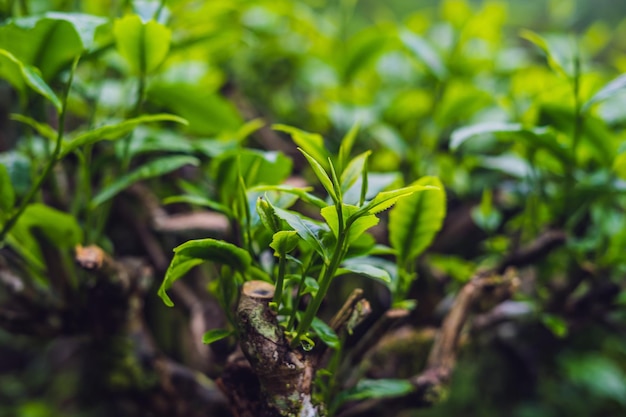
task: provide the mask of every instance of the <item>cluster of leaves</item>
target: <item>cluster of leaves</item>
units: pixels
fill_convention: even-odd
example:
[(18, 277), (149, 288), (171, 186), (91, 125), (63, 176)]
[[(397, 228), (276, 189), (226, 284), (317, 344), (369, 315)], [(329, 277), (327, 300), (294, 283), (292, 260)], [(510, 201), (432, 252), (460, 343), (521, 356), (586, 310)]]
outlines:
[[(397, 307), (408, 306), (405, 299), (414, 276), (410, 269), (415, 259), (432, 241), (442, 225), (445, 214), (445, 191), (436, 177), (425, 177), (406, 187), (392, 188), (397, 178), (368, 172), (369, 150), (351, 159), (350, 154), (357, 135), (356, 125), (344, 138), (338, 154), (331, 159), (321, 136), (279, 124), (276, 128), (290, 133), (328, 196), (325, 200), (311, 194), (312, 188), (298, 188), (281, 184), (291, 172), (289, 161), (278, 153), (243, 150), (223, 154), (213, 160), (215, 176), (220, 184), (219, 201), (188, 195), (167, 199), (179, 202), (184, 201), (218, 209), (237, 225), (239, 246), (211, 238), (189, 241), (178, 247), (158, 293), (167, 305), (174, 305), (165, 291), (191, 268), (205, 261), (212, 261), (224, 265), (219, 278), (219, 293), (225, 311), (231, 311), (239, 283), (252, 277), (274, 283), (276, 287), (273, 306), (284, 319), (286, 331), (296, 346), (304, 340), (307, 350), (315, 344), (307, 334), (312, 328), (321, 339), (332, 347), (338, 347), (339, 340), (332, 330), (316, 316), (334, 278), (348, 273), (359, 274), (378, 280), (387, 286)], [(390, 248), (381, 245), (366, 231), (379, 223), (377, 215), (395, 205), (389, 216)], [(289, 209), (298, 200), (310, 204), (319, 211), (312, 217)], [(204, 336), (207, 343), (228, 336), (229, 331), (212, 330)], [(311, 294), (311, 300), (303, 313), (298, 310), (301, 297)], [(397, 264), (372, 256), (378, 254), (396, 254)], [(262, 262), (270, 247), (277, 262)]]

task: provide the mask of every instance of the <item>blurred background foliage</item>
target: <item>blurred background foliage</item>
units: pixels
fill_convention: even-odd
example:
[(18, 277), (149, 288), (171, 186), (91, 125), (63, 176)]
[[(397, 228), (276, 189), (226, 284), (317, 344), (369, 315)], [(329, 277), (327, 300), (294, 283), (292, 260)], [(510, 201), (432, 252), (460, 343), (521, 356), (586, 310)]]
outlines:
[[(626, 95), (617, 87), (598, 97), (598, 92), (626, 70), (626, 3), (604, 0), (478, 1), (456, 0), (435, 1), (313, 0), (128, 1), (6, 0), (0, 3), (0, 47), (16, 50), (20, 31), (48, 29), (12, 22), (53, 11), (76, 12), (104, 19), (81, 61), (68, 107), (74, 126), (96, 126), (134, 113), (138, 73), (116, 48), (113, 20), (133, 12), (147, 19), (156, 16), (171, 32), (171, 42), (164, 59), (146, 75), (144, 113), (170, 112), (189, 120), (188, 127), (138, 127), (129, 150), (135, 161), (169, 153), (193, 154), (203, 162), (240, 147), (284, 150), (274, 135), (259, 134), (257, 119), (283, 123), (324, 135), (331, 150), (357, 120), (362, 125), (357, 148), (374, 150), (370, 162), (374, 171), (399, 173), (408, 183), (424, 175), (438, 175), (449, 191), (448, 230), (424, 259), (429, 267), (419, 279), (431, 281), (416, 292), (435, 287), (437, 301), (454, 292), (478, 267), (494, 265), (506, 253), (553, 227), (568, 232), (568, 244), (523, 274), (531, 281), (517, 299), (524, 313), (514, 327), (504, 326), (465, 349), (446, 401), (433, 409), (400, 415), (441, 416), (619, 416), (626, 410), (626, 293), (622, 287), (626, 272), (625, 157)], [(45, 359), (54, 353), (55, 345), (1, 334), (0, 416), (91, 415), (88, 407), (76, 407), (72, 400), (76, 374)], [(2, 119), (2, 157), (18, 195), (31, 183), (30, 172), (41, 154), (46, 154), (45, 143), (13, 122)], [(58, 87), (75, 51), (83, 47), (69, 30), (46, 39), (19, 58), (39, 68), (48, 84)], [(2, 83), (0, 103), (4, 112), (33, 114), (37, 120), (46, 120), (46, 108), (36, 97)], [(578, 300), (609, 287), (611, 296), (581, 310), (552, 303), (556, 291), (583, 273), (587, 274), (575, 291)], [(99, 177), (116, 176), (113, 163), (125, 152), (121, 140), (94, 162)], [(68, 203), (81, 223), (97, 225), (107, 209)], [(132, 245), (105, 233), (90, 238), (119, 254), (133, 253)], [(201, 190), (183, 182), (156, 181), (159, 197), (173, 195), (175, 190)], [(472, 220), (470, 232), (456, 235), (451, 224), (466, 217)], [(216, 190), (209, 174), (202, 185)], [(424, 292), (416, 294), (421, 304), (429, 305)], [(160, 338), (169, 343), (166, 329)]]

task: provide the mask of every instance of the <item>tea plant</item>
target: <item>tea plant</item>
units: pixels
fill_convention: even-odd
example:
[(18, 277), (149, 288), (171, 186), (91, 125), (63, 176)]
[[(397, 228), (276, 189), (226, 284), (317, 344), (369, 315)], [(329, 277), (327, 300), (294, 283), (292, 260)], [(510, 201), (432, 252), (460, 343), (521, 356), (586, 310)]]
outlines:
[[(229, 201), (203, 202), (206, 206), (219, 207), (236, 222), (240, 246), (214, 239), (191, 240), (177, 247), (158, 293), (167, 305), (174, 305), (165, 291), (192, 268), (208, 260), (221, 265), (216, 291), (222, 307), (228, 311), (234, 308), (240, 284), (244, 284), (237, 316), (229, 315), (233, 330), (215, 329), (205, 333), (204, 342), (211, 343), (235, 333), (241, 341), (243, 350), (260, 378), (268, 415), (298, 415), (323, 414), (329, 405), (317, 404), (320, 400), (332, 401), (334, 393), (322, 390), (322, 396), (311, 391), (318, 360), (308, 359), (317, 339), (341, 353), (342, 340), (331, 327), (317, 316), (333, 281), (342, 275), (357, 274), (372, 278), (387, 285), (397, 306), (406, 305), (405, 298), (415, 274), (407, 269), (432, 240), (441, 227), (445, 211), (445, 194), (437, 178), (425, 178), (409, 186), (387, 190), (391, 185), (378, 181), (370, 186), (368, 164), (370, 152), (349, 158), (358, 131), (355, 126), (343, 139), (338, 155), (329, 156), (321, 136), (283, 125), (275, 127), (290, 133), (326, 194), (326, 200), (311, 193), (312, 189), (273, 184), (281, 158), (269, 163), (270, 155), (259, 153), (235, 153), (219, 175), (221, 187), (236, 191)], [(391, 248), (381, 247), (367, 231), (379, 223), (379, 214), (397, 204), (390, 214)], [(266, 291), (272, 294), (266, 298), (265, 312), (259, 311), (248, 317), (243, 306), (252, 297), (262, 298)], [(292, 376), (276, 387), (267, 373), (283, 374), (297, 368), (305, 380), (291, 384)], [(399, 268), (384, 269), (375, 254), (397, 254)], [(289, 209), (298, 199), (312, 205), (317, 214), (316, 218)], [(372, 390), (370, 397), (392, 394), (383, 385), (377, 390)], [(263, 255), (270, 249), (276, 261), (262, 263)], [(310, 365), (298, 366), (288, 356), (294, 354)], [(263, 288), (258, 294), (245, 289), (246, 283)], [(350, 325), (350, 334), (358, 322), (363, 313), (354, 312), (356, 322)], [(400, 384), (401, 394), (412, 389), (410, 384)], [(276, 354), (277, 349), (284, 358), (278, 361), (267, 356)], [(180, 196), (173, 201), (194, 201)], [(308, 294), (306, 305), (301, 311), (302, 302)], [(255, 340), (259, 335), (272, 341)], [(271, 286), (263, 286), (258, 282), (270, 282)], [(331, 366), (335, 368), (340, 364), (335, 360)], [(275, 346), (263, 348), (267, 342)]]

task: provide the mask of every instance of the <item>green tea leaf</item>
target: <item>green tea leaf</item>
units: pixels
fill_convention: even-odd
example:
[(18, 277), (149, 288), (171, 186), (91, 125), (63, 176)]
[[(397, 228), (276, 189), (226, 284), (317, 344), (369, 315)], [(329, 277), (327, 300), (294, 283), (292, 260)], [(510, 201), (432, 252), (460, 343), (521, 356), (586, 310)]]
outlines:
[(574, 73), (573, 64), (572, 66), (573, 60), (571, 44), (568, 41), (558, 42), (554, 39), (551, 40), (532, 31), (524, 29), (520, 34), (521, 37), (529, 41), (541, 49), (545, 54), (551, 69), (556, 73), (566, 78), (567, 78)]
[(169, 50), (171, 37), (171, 30), (159, 23), (153, 20), (144, 23), (138, 15), (128, 15), (115, 21), (113, 27), (113, 32), (115, 39), (117, 48), (120, 53), (128, 62), (133, 72), (140, 74), (148, 74), (154, 72), (164, 60)]
[(248, 252), (232, 244), (223, 241), (207, 238), (208, 239), (191, 240), (179, 246), (174, 249), (174, 256), (167, 270), (163, 281), (157, 293), (162, 299), (166, 305), (170, 306), (174, 305), (166, 292), (173, 284), (177, 280), (185, 274), (192, 268), (206, 261), (212, 261), (229, 267), (237, 271), (242, 272), (246, 270), (250, 265), (252, 260)]
[(349, 273), (353, 273), (371, 278), (380, 282), (388, 286), (391, 282), (391, 278), (389, 272), (382, 268), (369, 264), (362, 258), (351, 258), (353, 259), (346, 260), (338, 271), (337, 276), (343, 275)]
[(299, 238), (296, 231), (277, 231), (273, 236), (272, 242), (270, 243), (270, 247), (275, 250), (274, 256), (278, 257), (283, 256), (296, 248), (299, 241)]
[(12, 54), (8, 51), (4, 49), (0, 49), (0, 78), (3, 78), (13, 85), (17, 89), (25, 93), (25, 86), (29, 87), (47, 99), (53, 104), (57, 111), (61, 111), (62, 105), (60, 100), (41, 76), (39, 72), (36, 68), (26, 65)]
[[(357, 240), (366, 230), (378, 224), (379, 220), (375, 215), (362, 215), (351, 217), (360, 211), (358, 207), (344, 204), (342, 207), (342, 214), (345, 228), (348, 224), (347, 220), (352, 217), (349, 224), (347, 243), (350, 244)], [(326, 221), (334, 235), (338, 238), (339, 232), (339, 228), (337, 211), (335, 206), (327, 206), (321, 210), (321, 215)]]
[(146, 115), (126, 120), (117, 124), (103, 126), (80, 134), (68, 141), (64, 143), (58, 159), (61, 159), (69, 153), (82, 146), (95, 143), (104, 140), (116, 140), (121, 138), (129, 133), (140, 124), (158, 122), (172, 122), (186, 124), (186, 120), (177, 116), (168, 114), (158, 114), (154, 115)]
[(228, 330), (224, 329), (213, 329), (204, 333), (202, 340), (203, 344), (210, 344), (217, 341), (221, 340), (233, 334), (233, 331)]
[(134, 171), (125, 175), (120, 176), (112, 183), (100, 191), (90, 202), (90, 207), (96, 207), (106, 201), (113, 197), (123, 190), (136, 182), (150, 178), (157, 177), (173, 171), (185, 165), (199, 165), (198, 158), (187, 156), (168, 156), (157, 159), (143, 165)]
[(400, 199), (416, 192), (433, 189), (437, 189), (435, 186), (415, 184), (410, 186), (390, 191), (382, 192), (378, 194), (370, 201), (363, 206), (357, 213), (358, 216), (365, 214), (376, 214), (390, 208)]
[(328, 346), (334, 349), (338, 349), (340, 346), (340, 342), (339, 338), (332, 328), (323, 321), (317, 317), (314, 317), (312, 322), (311, 327), (315, 332), (318, 337)]
[(315, 159), (310, 155), (306, 153), (303, 149), (299, 148), (309, 163), (313, 170), (315, 174), (334, 202), (338, 204), (338, 197), (336, 193), (334, 188), (333, 183), (328, 174), (321, 164)]
[(426, 176), (413, 183), (418, 186), (430, 186), (427, 192), (416, 193), (399, 201), (389, 214), (389, 238), (391, 246), (396, 250), (398, 261), (402, 265), (421, 254), (430, 244), (442, 226), (446, 211), (446, 197), (444, 187), (438, 178)]
[(347, 165), (343, 171), (341, 175), (341, 189), (344, 193), (352, 187), (362, 176), (367, 163), (368, 159), (371, 154), (370, 150), (359, 155), (350, 161)]

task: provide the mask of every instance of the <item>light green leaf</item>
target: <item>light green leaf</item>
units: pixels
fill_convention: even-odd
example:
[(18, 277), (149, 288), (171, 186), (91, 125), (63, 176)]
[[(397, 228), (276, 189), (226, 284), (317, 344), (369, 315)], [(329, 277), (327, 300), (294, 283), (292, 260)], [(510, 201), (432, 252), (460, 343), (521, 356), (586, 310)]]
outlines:
[(275, 250), (274, 256), (278, 257), (283, 256), (296, 248), (299, 241), (299, 238), (296, 231), (279, 231), (274, 234), (270, 247)]
[(156, 122), (173, 122), (187, 124), (186, 120), (177, 116), (168, 114), (157, 114), (153, 115), (146, 115), (126, 120), (117, 124), (103, 126), (78, 135), (72, 139), (64, 143), (59, 158), (59, 160), (69, 153), (82, 146), (95, 143), (104, 140), (116, 140), (128, 134), (136, 127), (141, 124)]
[(3, 78), (13, 85), (17, 89), (24, 93), (24, 86), (28, 86), (47, 99), (53, 104), (57, 111), (61, 111), (62, 105), (60, 100), (41, 76), (39, 72), (36, 68), (26, 65), (12, 54), (8, 51), (4, 49), (0, 49), (0, 78)]
[(338, 203), (338, 197), (336, 193), (334, 188), (333, 183), (328, 174), (321, 164), (315, 159), (310, 155), (303, 150), (304, 149), (298, 148), (305, 157), (323, 186), (325, 188), (329, 195), (335, 203)]
[(613, 170), (620, 179), (626, 180), (626, 152), (617, 155), (614, 160), (613, 165)]
[(166, 292), (173, 284), (177, 280), (189, 271), (193, 267), (206, 261), (210, 261), (222, 264), (230, 267), (237, 271), (242, 272), (246, 270), (251, 264), (251, 258), (248, 252), (232, 244), (223, 241), (207, 238), (208, 239), (191, 240), (179, 246), (174, 249), (174, 256), (167, 270), (163, 281), (158, 291), (158, 294), (167, 306), (173, 306), (173, 303)]
[(343, 171), (341, 175), (341, 189), (344, 193), (350, 189), (362, 176), (367, 163), (369, 157), (372, 151), (368, 151), (359, 155), (350, 161), (347, 165)]
[(340, 342), (339, 338), (332, 328), (330, 327), (323, 321), (317, 317), (314, 317), (312, 322), (311, 327), (315, 332), (318, 337), (328, 346), (334, 349), (338, 349), (340, 346)]
[(138, 15), (128, 15), (115, 21), (113, 27), (113, 32), (115, 39), (117, 48), (120, 53), (127, 61), (133, 71), (138, 74), (149, 74), (156, 70), (166, 57), (169, 50), (171, 38), (171, 30), (165, 26), (153, 20), (144, 23)]
[[(350, 244), (357, 240), (366, 230), (378, 224), (379, 220), (375, 215), (368, 214), (364, 215), (362, 214), (356, 217), (351, 217), (360, 211), (358, 207), (344, 204), (342, 207), (342, 216), (344, 220), (344, 228), (348, 225), (347, 219), (351, 218), (349, 225), (347, 243)], [(335, 206), (327, 206), (321, 210), (321, 215), (326, 221), (334, 235), (338, 238), (339, 232), (339, 228), (337, 211)]]
[(408, 30), (405, 29), (400, 31), (399, 36), (401, 41), (417, 60), (425, 65), (425, 66), (437, 79), (442, 80), (448, 76), (448, 72), (440, 55), (424, 38)]
[(520, 34), (521, 37), (529, 41), (541, 49), (545, 54), (549, 65), (552, 70), (567, 79), (574, 72), (572, 64), (573, 60), (571, 44), (568, 41), (566, 46), (564, 42), (556, 42), (553, 38), (552, 42), (548, 39), (532, 31), (524, 29)]
[(391, 246), (396, 250), (398, 261), (402, 265), (422, 253), (430, 244), (442, 226), (446, 211), (446, 197), (444, 187), (438, 178), (426, 176), (420, 179), (413, 184), (419, 186), (430, 186), (427, 192), (416, 193), (399, 201), (389, 214), (389, 238)]
[(328, 255), (326, 247), (322, 240), (323, 236), (330, 231), (324, 227), (325, 225), (308, 218), (298, 213), (292, 212), (274, 206), (274, 210), (277, 216), (286, 222), (292, 228), (297, 232), (299, 236), (307, 242), (314, 250), (320, 254), (325, 261), (328, 261)]
[(284, 132), (290, 134), (296, 145), (318, 162), (325, 170), (329, 170), (328, 160), (329, 154), (325, 146), (323, 137), (321, 135), (304, 131), (293, 127), (281, 124), (275, 124), (271, 127), (275, 130)]
[(626, 74), (622, 74), (607, 84), (597, 92), (583, 105), (582, 110), (585, 111), (589, 109), (593, 105), (597, 103), (605, 100), (622, 91), (626, 88)]
[(13, 210), (15, 202), (15, 194), (9, 173), (6, 167), (2, 164), (0, 164), (0, 211), (5, 215), (9, 214)]
[(91, 208), (96, 207), (106, 201), (113, 197), (126, 188), (139, 181), (163, 175), (179, 168), (185, 165), (198, 165), (199, 161), (195, 157), (185, 156), (167, 156), (152, 161), (143, 165), (134, 171), (125, 175), (118, 177), (114, 182), (103, 189), (94, 197), (90, 203)]
[(224, 329), (213, 329), (204, 333), (202, 340), (203, 344), (210, 344), (217, 341), (221, 340), (233, 334), (233, 331), (228, 330)]

